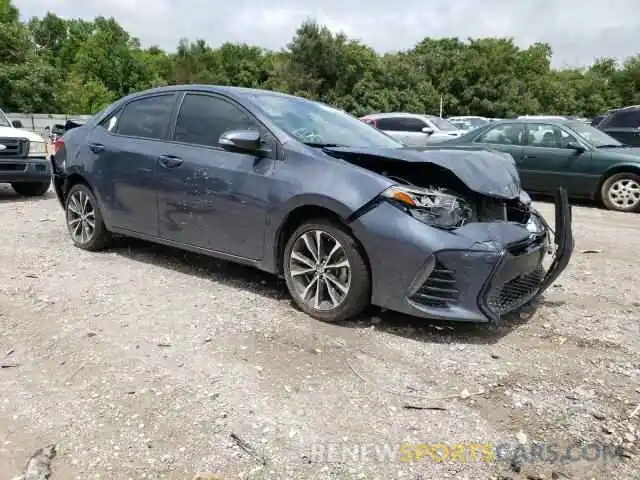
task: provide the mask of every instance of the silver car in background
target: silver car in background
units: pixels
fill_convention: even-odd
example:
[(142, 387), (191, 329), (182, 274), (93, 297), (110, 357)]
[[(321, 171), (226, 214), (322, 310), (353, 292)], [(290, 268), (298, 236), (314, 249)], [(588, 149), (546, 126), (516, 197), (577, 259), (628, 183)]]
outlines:
[(373, 126), (393, 137), (399, 140), (408, 147), (422, 147), (430, 144), (443, 142), (460, 136), (467, 132), (456, 127), (447, 120), (437, 116), (432, 115), (395, 112), (393, 113), (385, 113), (371, 114), (360, 118), (360, 120)]
[(448, 119), (452, 124), (457, 125), (460, 123), (463, 123), (469, 125), (468, 131), (484, 126), (492, 122), (491, 120), (485, 117), (479, 116), (473, 116), (459, 116), (449, 117)]

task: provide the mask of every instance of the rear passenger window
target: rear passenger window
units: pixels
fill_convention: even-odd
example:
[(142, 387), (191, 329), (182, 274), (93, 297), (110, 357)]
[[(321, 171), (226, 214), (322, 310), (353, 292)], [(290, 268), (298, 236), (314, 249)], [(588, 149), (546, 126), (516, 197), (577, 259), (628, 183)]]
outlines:
[(165, 139), (167, 134), (171, 113), (175, 103), (176, 93), (143, 98), (139, 100), (135, 100), (126, 105), (119, 116), (116, 120), (109, 119), (104, 128), (110, 129), (117, 128), (117, 133), (123, 135), (153, 139)]
[(174, 137), (176, 141), (198, 145), (217, 147), (221, 135), (226, 131), (234, 129), (251, 129), (258, 130), (264, 136), (264, 129), (259, 126), (258, 122), (251, 117), (243, 110), (232, 103), (221, 98), (208, 95), (196, 94), (187, 94), (182, 104), (176, 125)]
[(117, 123), (119, 115), (119, 111), (110, 115), (104, 119), (99, 123), (99, 126), (105, 129), (110, 132), (116, 131), (115, 130), (116, 125), (117, 127)]
[(376, 124), (378, 129), (382, 130), (391, 131), (406, 131), (403, 119), (399, 118), (381, 118), (376, 120)]

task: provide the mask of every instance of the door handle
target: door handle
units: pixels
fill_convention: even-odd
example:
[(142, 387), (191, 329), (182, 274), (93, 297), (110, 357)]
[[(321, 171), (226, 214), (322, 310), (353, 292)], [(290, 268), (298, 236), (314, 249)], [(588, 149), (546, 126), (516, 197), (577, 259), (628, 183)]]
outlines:
[(163, 167), (168, 168), (174, 168), (180, 166), (183, 162), (183, 160), (173, 155), (162, 155), (158, 157), (158, 161)]
[(103, 145), (99, 143), (92, 143), (89, 145), (89, 149), (94, 153), (100, 153), (104, 151), (105, 149), (104, 145)]
[(537, 158), (536, 155), (529, 154), (525, 154), (524, 157), (526, 159), (532, 159)]

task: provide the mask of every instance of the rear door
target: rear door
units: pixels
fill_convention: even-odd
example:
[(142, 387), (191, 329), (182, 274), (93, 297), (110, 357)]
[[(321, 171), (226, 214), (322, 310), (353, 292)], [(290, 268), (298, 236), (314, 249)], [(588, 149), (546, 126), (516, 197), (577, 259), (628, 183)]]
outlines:
[[(480, 147), (488, 149), (492, 149), (509, 154), (513, 157), (517, 165), (521, 162), (523, 153), (524, 131), (524, 124), (520, 122), (500, 124), (487, 130), (473, 140), (474, 147)], [(528, 188), (523, 183), (524, 189)]]
[(95, 127), (87, 139), (88, 154), (93, 157), (91, 178), (104, 207), (104, 215), (109, 225), (135, 233), (156, 237), (158, 233), (157, 212), (157, 200), (155, 188), (155, 174), (158, 156), (162, 154), (167, 137), (171, 116), (176, 104), (178, 94), (173, 92), (146, 96), (130, 101), (121, 109), (102, 121), (99, 125)]
[(598, 126), (598, 128), (625, 144), (636, 147), (640, 146), (640, 109), (635, 108), (631, 109), (623, 109), (612, 114), (603, 120)]

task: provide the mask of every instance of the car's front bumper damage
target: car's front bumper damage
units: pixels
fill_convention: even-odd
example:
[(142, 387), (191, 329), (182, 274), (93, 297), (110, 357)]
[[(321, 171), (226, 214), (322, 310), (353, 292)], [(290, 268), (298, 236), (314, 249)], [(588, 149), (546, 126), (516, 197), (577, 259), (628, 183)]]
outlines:
[[(571, 210), (565, 190), (559, 190), (555, 202), (555, 227), (553, 231), (542, 218), (542, 228), (537, 232), (528, 231), (523, 225), (505, 222), (490, 222), (469, 224), (453, 232), (438, 230), (421, 223), (390, 205), (382, 204), (358, 218), (352, 225), (369, 256), (372, 274), (372, 303), (381, 307), (424, 318), (478, 322), (498, 321), (505, 314), (517, 310), (543, 293), (557, 278), (568, 265), (574, 246), (571, 224)], [(545, 266), (549, 256), (553, 257), (549, 266)]]

